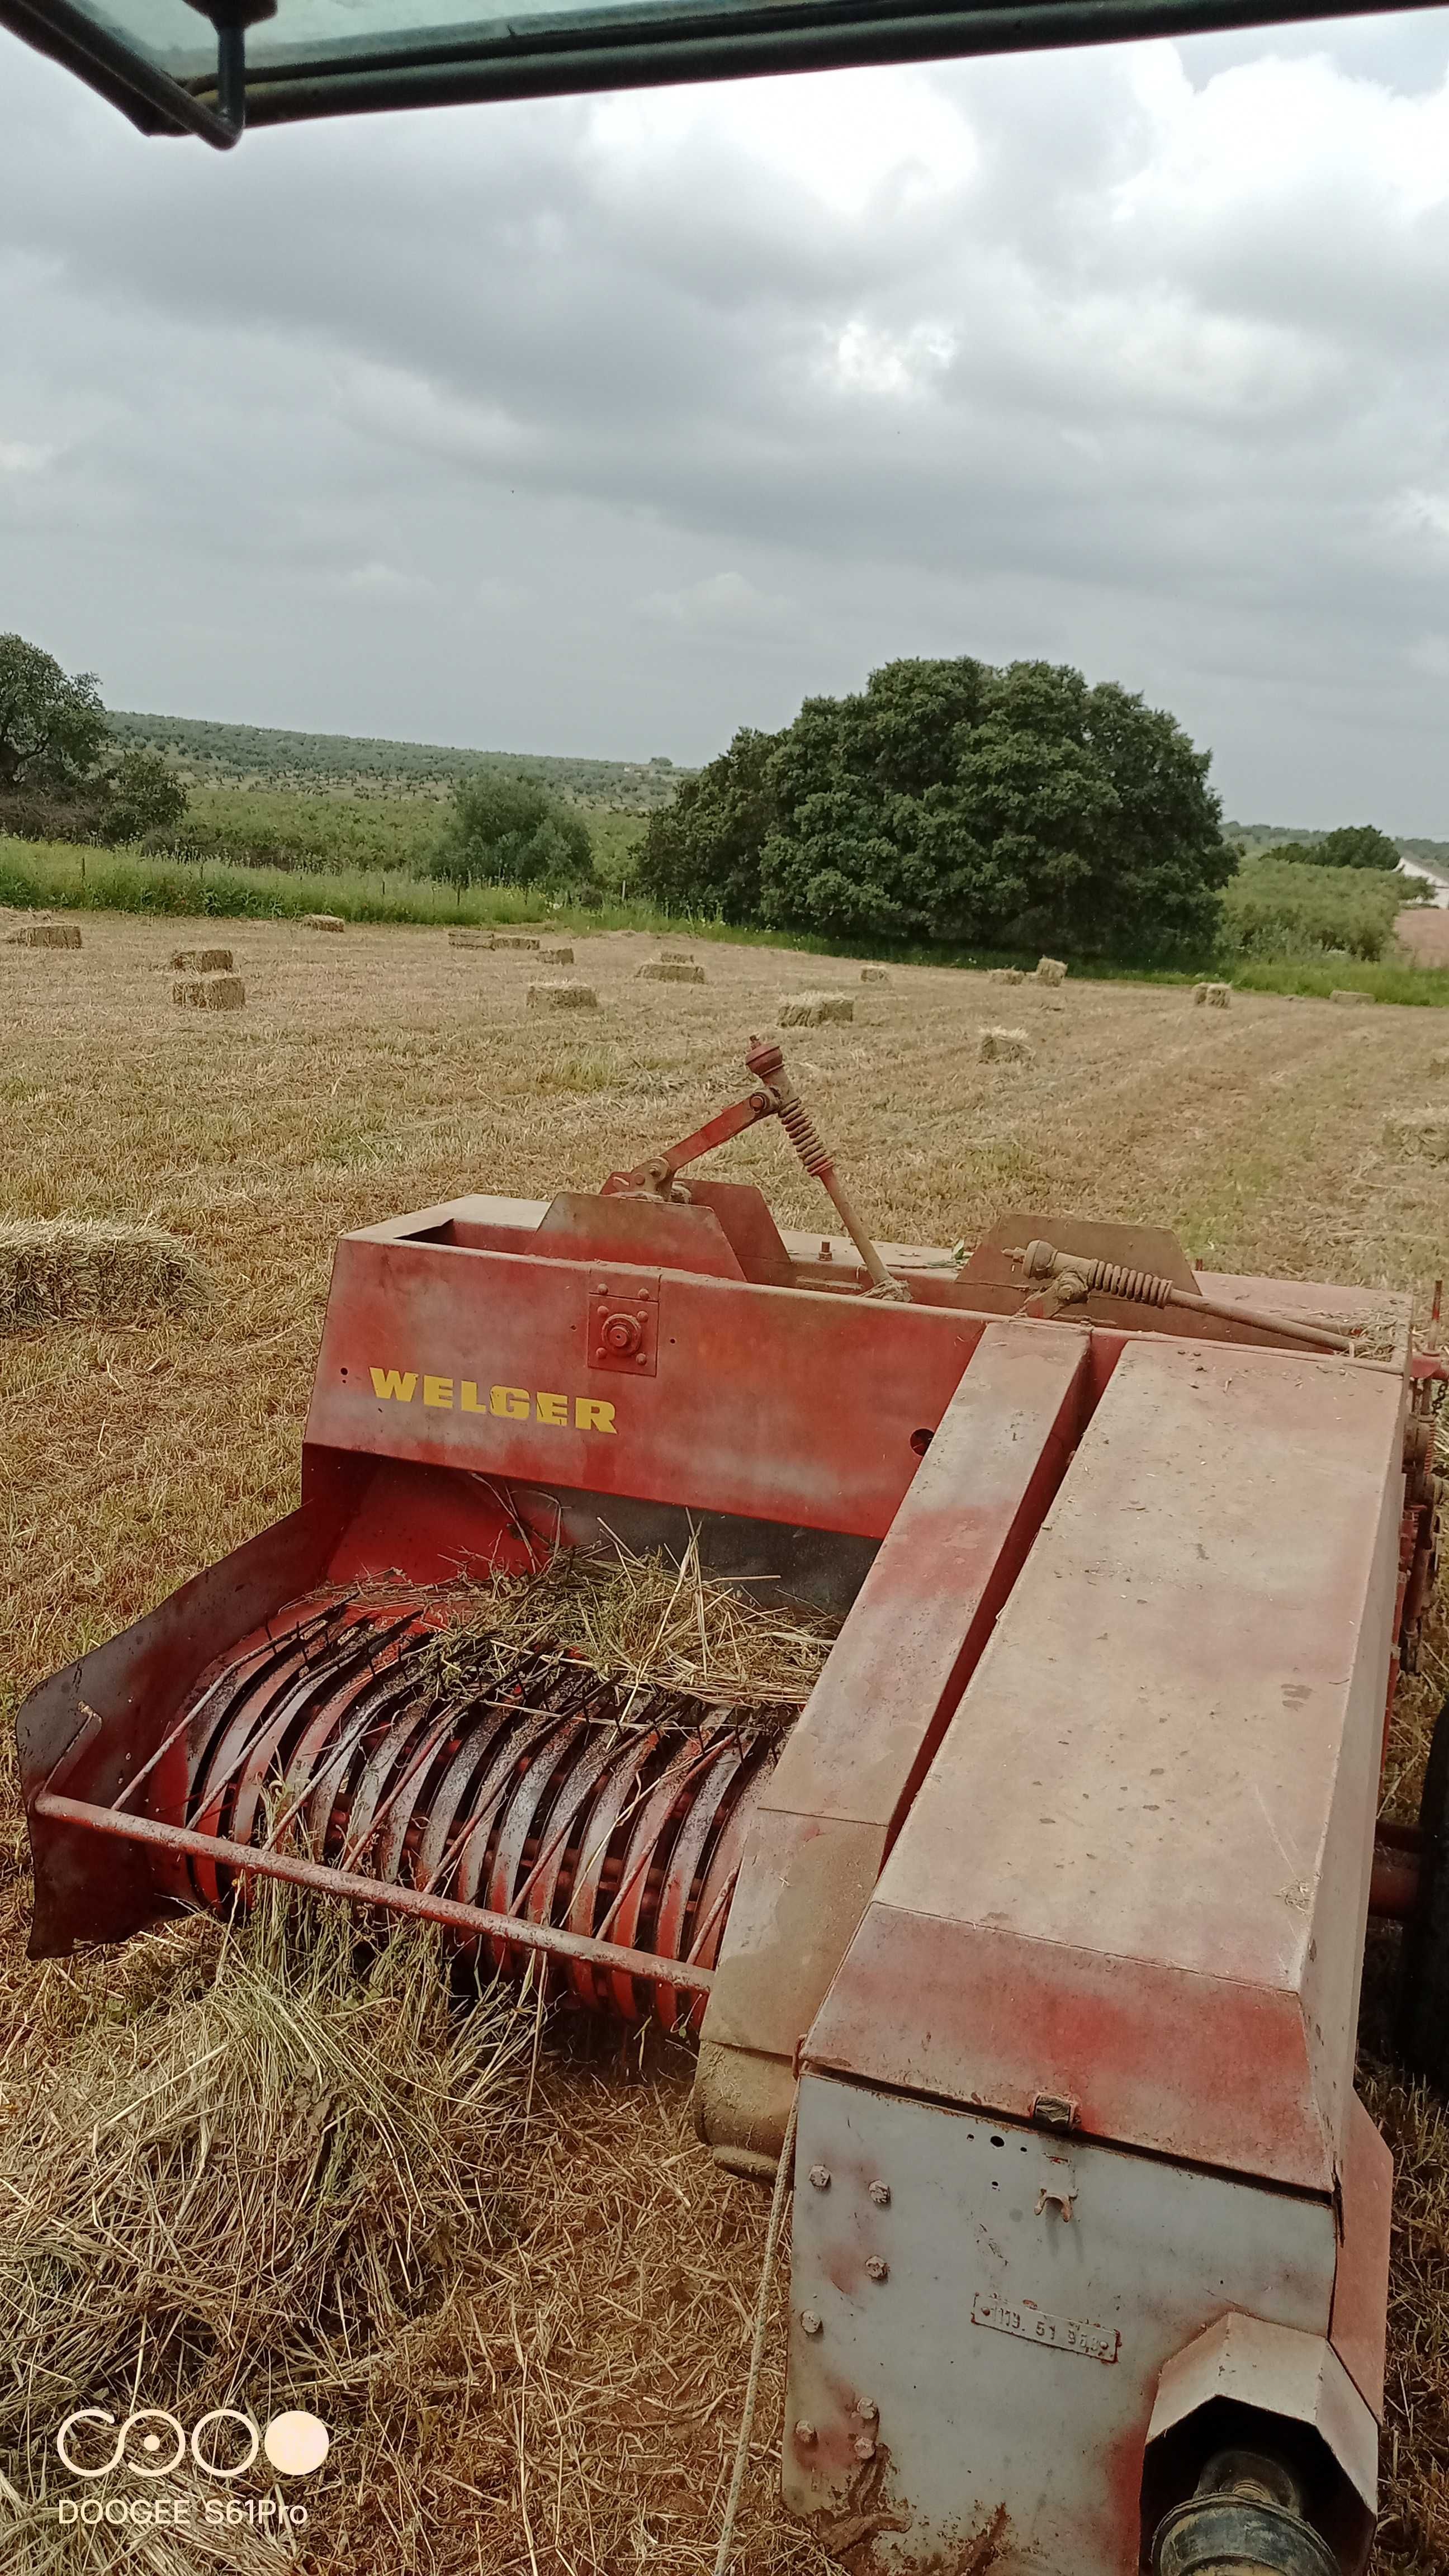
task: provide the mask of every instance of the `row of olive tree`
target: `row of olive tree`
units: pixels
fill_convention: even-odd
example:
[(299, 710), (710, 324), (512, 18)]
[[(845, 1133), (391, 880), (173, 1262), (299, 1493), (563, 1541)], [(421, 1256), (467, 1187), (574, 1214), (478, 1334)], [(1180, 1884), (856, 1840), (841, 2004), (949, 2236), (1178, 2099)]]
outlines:
[(16, 633), (0, 634), (0, 828), (31, 838), (49, 837), (123, 843), (175, 826), (187, 809), (187, 789), (163, 756), (148, 748), (116, 749), (94, 673), (67, 674), (57, 660)]
[(1344, 826), (1306, 841), (1292, 841), (1271, 845), (1258, 853), (1263, 859), (1311, 866), (1379, 871), (1398, 870), (1401, 855), (1397, 844), (1381, 830), (1372, 825)]
[(1049, 939), (1080, 952), (1191, 949), (1209, 944), (1218, 926), (1218, 894), (1237, 864), (1221, 833), (1221, 804), (1208, 783), (1209, 761), (1173, 718), (1112, 683), (1092, 686), (1074, 669), (1027, 661), (999, 669), (964, 658), (896, 661), (873, 673), (864, 691), (841, 699), (808, 698), (794, 722), (775, 735), (744, 731), (649, 824), (638, 872), (641, 889), (675, 909), (841, 937), (1016, 946)]

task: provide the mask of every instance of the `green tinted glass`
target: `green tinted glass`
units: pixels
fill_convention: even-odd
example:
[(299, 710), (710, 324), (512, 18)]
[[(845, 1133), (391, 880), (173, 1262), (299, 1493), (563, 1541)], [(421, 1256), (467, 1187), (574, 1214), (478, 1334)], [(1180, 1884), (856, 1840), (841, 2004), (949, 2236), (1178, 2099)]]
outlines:
[(0, 22), (59, 59), (151, 131), (187, 129), (223, 146), (235, 141), (242, 121), (270, 123), (362, 110), (598, 89), (1075, 44), (1363, 12), (1362, 0), (1075, 0), (732, 0), (594, 0), (591, 6), (562, 10), (554, 0), (513, 0), (506, 14), (480, 14), (478, 0), (194, 0), (0, 0)]

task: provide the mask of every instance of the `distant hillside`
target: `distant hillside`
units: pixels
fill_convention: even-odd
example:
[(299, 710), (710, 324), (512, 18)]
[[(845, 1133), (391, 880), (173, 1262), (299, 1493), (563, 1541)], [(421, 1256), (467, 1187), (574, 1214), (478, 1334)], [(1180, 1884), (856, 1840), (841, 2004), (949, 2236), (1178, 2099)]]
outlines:
[(364, 798), (440, 797), (460, 775), (486, 768), (535, 779), (576, 803), (646, 814), (670, 802), (683, 773), (661, 755), (644, 763), (490, 752), (401, 741), (316, 734), (126, 711), (109, 711), (108, 720), (114, 735), (127, 747), (146, 745), (167, 753), (197, 786), (267, 787)]

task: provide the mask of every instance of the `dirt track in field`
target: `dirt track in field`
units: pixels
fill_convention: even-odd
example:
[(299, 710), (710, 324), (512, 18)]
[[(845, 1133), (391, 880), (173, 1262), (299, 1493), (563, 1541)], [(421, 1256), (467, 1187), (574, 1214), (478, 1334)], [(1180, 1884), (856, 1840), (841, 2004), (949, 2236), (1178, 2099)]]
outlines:
[(1436, 967), (1449, 966), (1449, 908), (1423, 906), (1410, 908), (1399, 915), (1396, 928), (1398, 946), (1418, 965)]
[[(86, 915), (81, 954), (0, 948), (0, 1213), (148, 1217), (194, 1240), (213, 1274), (211, 1302), (194, 1318), (124, 1331), (72, 1326), (0, 1346), (0, 1678), (10, 1700), (289, 1507), (333, 1240), (343, 1230), (477, 1187), (533, 1197), (584, 1185), (692, 1127), (744, 1087), (741, 1053), (787, 992), (826, 986), (853, 993), (855, 1022), (790, 1033), (788, 1061), (868, 1220), (883, 1238), (950, 1243), (1011, 1208), (1159, 1221), (1211, 1268), (1417, 1287), (1449, 1267), (1446, 1167), (1385, 1141), (1394, 1110), (1449, 1104), (1446, 1014), (1238, 994), (1223, 1014), (1194, 1008), (1186, 989), (1075, 982), (1055, 992), (931, 968), (894, 968), (885, 987), (861, 988), (858, 964), (699, 941), (704, 987), (638, 982), (650, 940), (573, 935), (573, 975), (598, 987), (598, 1012), (529, 1015), (527, 956), (452, 949), (442, 931), (350, 929), (340, 938), (275, 924), (188, 925)], [(546, 2078), (557, 2133), (518, 2183), (516, 2251), (501, 2271), (466, 2436), (397, 2466), (397, 2508), (419, 2576), (578, 2576), (709, 2569), (738, 2407), (764, 2212), (745, 2187), (721, 2184), (688, 2133), (679, 2073), (648, 2091), (558, 2061)], [(1429, 2105), (1376, 2076), (1374, 2100), (1407, 2160), (1396, 2278), (1389, 2495), (1378, 2576), (1428, 2576), (1449, 2561), (1449, 2145)], [(60, 2014), (101, 2009), (112, 1968), (30, 1970), (21, 1956), (27, 1890), (11, 1813), (13, 1856), (0, 1898), (0, 2063), (12, 2088), (39, 2084)], [(776, 2508), (771, 2463), (781, 2391), (767, 2380), (740, 2567), (750, 2576), (825, 2565)], [(167, 957), (198, 934), (233, 945), (249, 993), (245, 1011), (213, 1017), (172, 1008)], [(717, 1168), (761, 1180), (784, 1223), (823, 1222), (819, 1197), (769, 1128), (731, 1149)], [(352, 2521), (301, 2563), (393, 2576), (402, 2525)], [(1412, 1804), (1429, 1684), (1408, 1695), (1394, 1766), (1400, 1804)], [(979, 1065), (975, 1039), (985, 1024), (1025, 1029), (1029, 1063)], [(435, 2422), (447, 2426), (450, 2356), (442, 2352)]]

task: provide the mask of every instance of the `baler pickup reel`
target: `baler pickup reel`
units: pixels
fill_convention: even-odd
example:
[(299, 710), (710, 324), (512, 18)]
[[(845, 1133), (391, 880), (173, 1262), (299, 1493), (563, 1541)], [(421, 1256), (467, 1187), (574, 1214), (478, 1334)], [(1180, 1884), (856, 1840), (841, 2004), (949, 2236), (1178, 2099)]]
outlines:
[[(17, 1729), (35, 1870), (34, 1954), (122, 1938), (179, 1909), (230, 1909), (265, 1875), (440, 1926), (451, 1945), (584, 2010), (697, 2034), (696, 2122), (721, 2166), (768, 2178), (798, 2121), (784, 2498), (873, 2576), (989, 2562), (1000, 2576), (1193, 2576), (1230, 2521), (1275, 2576), (1358, 2576), (1372, 2531), (1388, 2244), (1387, 2153), (1352, 2090), (1356, 2002), (1369, 1907), (1412, 1922), (1423, 1994), (1449, 1989), (1449, 1832), (1374, 1834), (1387, 1710), (1431, 1591), (1437, 1534), (1434, 1413), (1444, 1362), (1414, 1349), (1406, 1297), (1199, 1273), (1167, 1231), (1008, 1211), (968, 1255), (870, 1241), (773, 1044), (755, 1043), (751, 1091), (679, 1144), (546, 1205), (472, 1193), (340, 1241), (303, 1445), (301, 1505), (31, 1695)], [(829, 1614), (839, 1631), (806, 1703), (630, 1683), (547, 1638), (511, 1645), (492, 1585), (608, 1539)], [(685, 1176), (705, 1153), (774, 1115), (839, 1212), (843, 1237), (781, 1231), (757, 1188)]]

